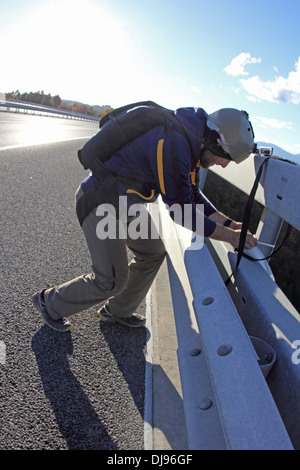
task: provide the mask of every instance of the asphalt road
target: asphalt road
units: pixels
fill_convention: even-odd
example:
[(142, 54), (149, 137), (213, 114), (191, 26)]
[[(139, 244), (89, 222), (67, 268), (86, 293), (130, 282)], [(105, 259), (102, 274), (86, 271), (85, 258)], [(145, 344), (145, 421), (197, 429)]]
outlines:
[(75, 140), (82, 138), (87, 138), (97, 132), (99, 123), (90, 121), (80, 121), (63, 118), (48, 118), (43, 116), (26, 114), (20, 112), (14, 113), (0, 112), (0, 123), (1, 127), (0, 136), (0, 149), (22, 147), (26, 145), (30, 146), (49, 142), (53, 142), (71, 139)]
[(62, 334), (47, 328), (33, 306), (31, 296), (37, 290), (58, 284), (90, 270), (90, 261), (82, 232), (75, 216), (74, 194), (80, 182), (86, 175), (77, 158), (77, 150), (97, 129), (97, 124), (84, 122), (0, 112), (0, 158), (1, 188), (0, 206), (1, 230), (0, 346), (2, 350), (0, 357), (0, 450), (26, 450), (59, 449), (140, 450), (144, 448), (144, 413), (146, 329), (130, 329), (122, 326), (101, 324), (96, 315), (96, 307), (71, 317), (72, 331)]

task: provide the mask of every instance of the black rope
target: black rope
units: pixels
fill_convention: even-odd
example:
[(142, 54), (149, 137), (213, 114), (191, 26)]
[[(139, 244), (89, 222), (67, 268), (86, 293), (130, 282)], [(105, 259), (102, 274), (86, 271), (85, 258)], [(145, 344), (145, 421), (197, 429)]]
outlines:
[(242, 227), (239, 243), (239, 246), (237, 252), (237, 259), (235, 268), (229, 277), (225, 282), (226, 287), (228, 285), (232, 276), (233, 276), (238, 269), (243, 253), (247, 234), (251, 212), (251, 211), (255, 196), (261, 176), (263, 170), (264, 164), (265, 166), (271, 157), (265, 158), (260, 166), (257, 174), (246, 205), (244, 212)]
[(254, 261), (262, 261), (267, 260), (271, 257), (277, 252), (279, 251), (279, 250), (284, 244), (288, 238), (291, 232), (292, 228), (292, 227), (289, 223), (287, 226), (286, 233), (282, 241), (278, 247), (269, 255), (263, 258), (254, 258), (249, 255), (245, 253), (243, 253), (243, 257), (244, 257), (249, 260)]

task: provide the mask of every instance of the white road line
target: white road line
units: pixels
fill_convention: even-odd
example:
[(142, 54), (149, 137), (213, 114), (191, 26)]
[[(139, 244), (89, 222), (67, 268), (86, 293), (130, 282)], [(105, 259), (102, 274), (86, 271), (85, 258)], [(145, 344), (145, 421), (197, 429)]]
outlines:
[(153, 372), (153, 343), (152, 320), (152, 310), (151, 305), (152, 291), (151, 287), (147, 294), (146, 299), (146, 325), (147, 331), (146, 348), (145, 361), (146, 359), (145, 378), (145, 394), (144, 417), (144, 444), (145, 450), (153, 450), (153, 410), (152, 406), (153, 394), (152, 382), (153, 380), (152, 376)]
[(6, 361), (6, 346), (4, 342), (4, 341), (1, 340), (0, 343), (0, 364), (5, 365)]
[(4, 150), (8, 150), (22, 148), (35, 146), (40, 145), (49, 144), (54, 143), (71, 141), (76, 140), (85, 139), (89, 139), (93, 136), (90, 135), (89, 136), (85, 136), (72, 138), (55, 140), (32, 143), (20, 144), (6, 146), (0, 147), (0, 151)]

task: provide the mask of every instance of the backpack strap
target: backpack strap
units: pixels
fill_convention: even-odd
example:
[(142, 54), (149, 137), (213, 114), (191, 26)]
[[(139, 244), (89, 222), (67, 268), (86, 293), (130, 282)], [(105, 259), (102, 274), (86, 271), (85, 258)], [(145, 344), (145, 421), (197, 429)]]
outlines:
[(142, 102), (138, 102), (126, 105), (122, 107), (116, 108), (111, 111), (105, 115), (100, 119), (99, 128), (103, 127), (109, 120), (116, 120), (118, 116), (132, 109), (143, 106), (146, 107), (150, 107), (163, 110), (167, 110), (164, 108), (156, 103), (152, 101), (140, 101)]

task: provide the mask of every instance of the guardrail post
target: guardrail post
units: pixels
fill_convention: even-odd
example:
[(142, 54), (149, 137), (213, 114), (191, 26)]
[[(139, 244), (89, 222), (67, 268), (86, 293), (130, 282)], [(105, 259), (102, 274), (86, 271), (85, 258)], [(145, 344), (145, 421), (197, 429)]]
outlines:
[(279, 217), (276, 213), (269, 209), (265, 207), (257, 229), (256, 236), (260, 242), (266, 243), (272, 245), (271, 247), (261, 244), (260, 243), (259, 248), (264, 255), (264, 256), (268, 256), (274, 251), (274, 247), (276, 243), (282, 227), (283, 223), (283, 219)]

